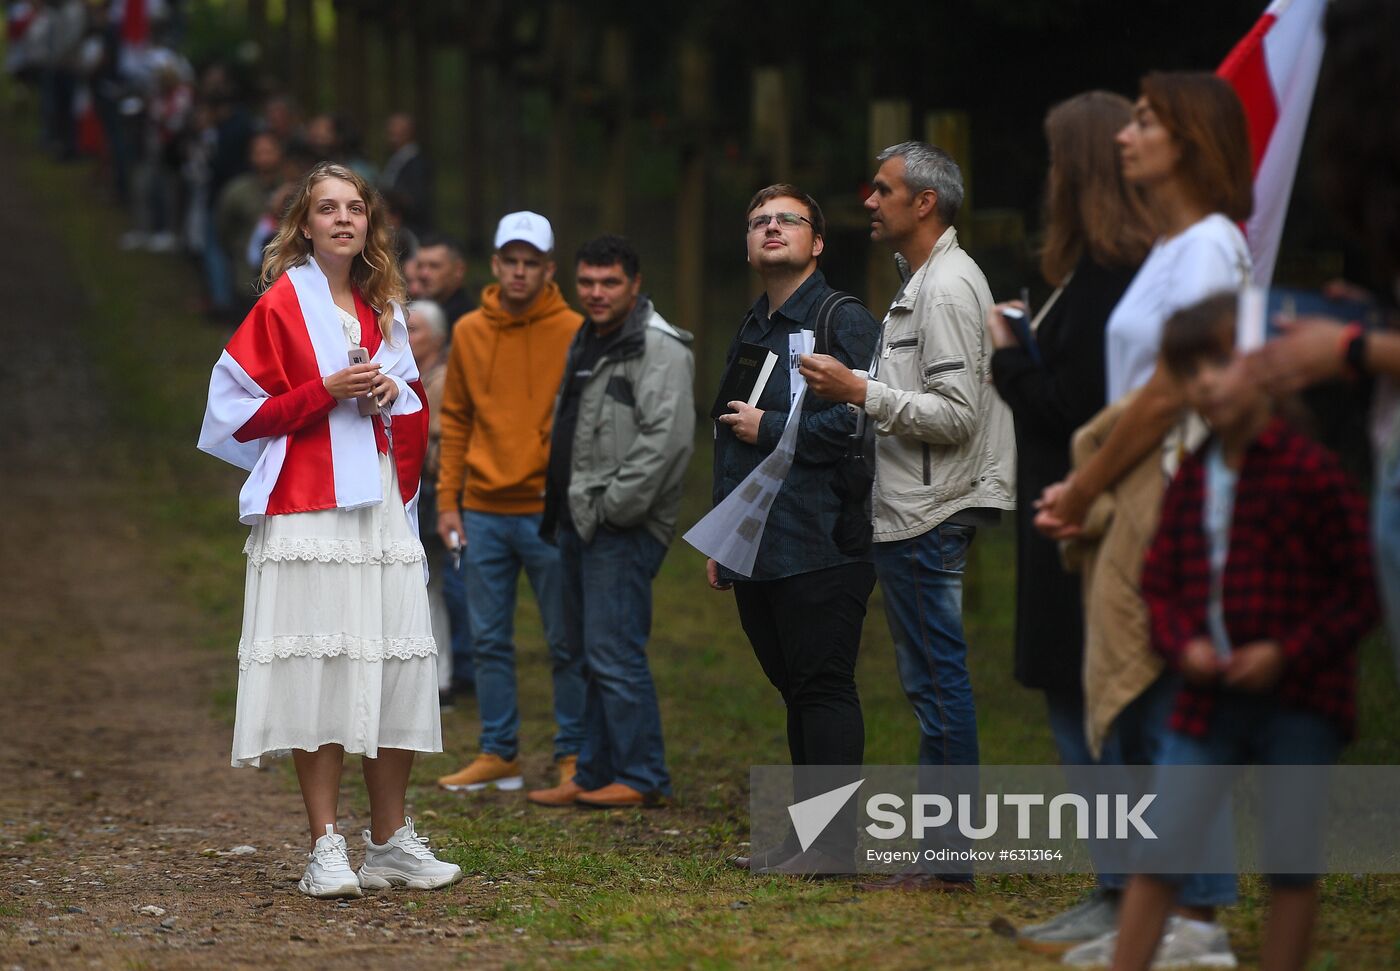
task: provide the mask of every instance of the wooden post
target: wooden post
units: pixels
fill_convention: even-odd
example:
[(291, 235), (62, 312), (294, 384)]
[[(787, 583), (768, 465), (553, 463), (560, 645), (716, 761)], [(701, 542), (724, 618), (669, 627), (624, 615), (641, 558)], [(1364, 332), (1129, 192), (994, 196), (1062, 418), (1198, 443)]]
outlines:
[(257, 47), (257, 65), (265, 71), (275, 61), (269, 48), (270, 38), (267, 13), (267, 0), (247, 0), (246, 10), (249, 23), (250, 33)]
[(434, 35), (428, 16), (422, 16), (413, 21), (411, 54), (412, 72), (411, 110), (415, 119), (417, 140), (423, 152), (431, 158), (435, 145), (436, 127), (434, 89), (435, 79), (434, 60), (436, 52)]
[[(676, 263), (675, 310), (680, 326), (696, 334), (698, 343), (705, 344), (704, 310), (704, 263), (706, 176), (705, 152), (710, 106), (709, 56), (704, 47), (694, 41), (683, 40), (680, 45), (678, 62), (682, 143), (680, 154), (680, 175), (676, 211)], [(707, 354), (697, 353), (697, 385), (703, 388), (711, 387)]]
[(486, 57), (479, 47), (474, 46), (464, 52), (466, 58), (467, 92), (461, 102), (464, 109), (461, 116), (464, 151), (464, 169), (459, 176), (465, 183), (463, 222), (466, 232), (465, 244), (473, 255), (483, 255), (489, 252), (490, 238), (486, 225), (485, 202), (486, 194), (487, 162), (484, 115), (485, 109), (485, 89), (488, 73)]
[(790, 181), (792, 177), (792, 159), (790, 113), (786, 79), (782, 69), (774, 66), (755, 67), (752, 76), (752, 123), (751, 138), (757, 155), (764, 160), (769, 176), (760, 180), (768, 182)]
[(311, 6), (311, 0), (286, 0), (286, 13), (285, 32), (293, 66), (292, 84), (295, 96), (307, 112), (315, 111), (316, 46)]
[(404, 69), (403, 50), (405, 34), (401, 24), (401, 8), (391, 8), (384, 19), (380, 32), (385, 51), (385, 74), (382, 84), (387, 92), (387, 103), (386, 114), (405, 110), (404, 90), (406, 73)]
[[(356, 51), (360, 48), (357, 36), (360, 29), (358, 13), (354, 0), (337, 0), (335, 8), (335, 94), (332, 105), (339, 111), (351, 111), (355, 107), (354, 98), (357, 74), (363, 73), (363, 68), (353, 64)], [(309, 113), (313, 110), (313, 106), (307, 105), (303, 108)]]
[(957, 221), (960, 236), (966, 234), (969, 238), (973, 223), (972, 214), (972, 180), (970, 118), (967, 113), (958, 111), (937, 111), (927, 113), (924, 118), (924, 140), (950, 154), (961, 169), (964, 185), (964, 198)]
[(630, 73), (630, 35), (624, 27), (608, 27), (603, 34), (602, 79), (606, 95), (605, 125), (608, 144), (602, 182), (602, 196), (600, 202), (600, 228), (606, 232), (624, 233), (626, 227), (628, 154), (632, 105)]
[[(901, 99), (878, 99), (871, 101), (869, 109), (869, 164), (873, 172), (875, 156), (885, 148), (910, 139), (911, 109), (908, 101)], [(876, 243), (871, 246), (867, 265), (866, 302), (876, 316), (880, 316), (898, 290), (900, 281), (893, 259), (894, 253), (884, 244)]]
[[(572, 4), (556, 0), (550, 4), (549, 62), (552, 66), (551, 129), (550, 136), (548, 210), (546, 214), (554, 230), (557, 252), (570, 253), (578, 241), (573, 238), (571, 207), (574, 203), (571, 176), (575, 168), (573, 153), (574, 114), (577, 97), (576, 21)], [(561, 283), (572, 279), (573, 265), (561, 265)]]

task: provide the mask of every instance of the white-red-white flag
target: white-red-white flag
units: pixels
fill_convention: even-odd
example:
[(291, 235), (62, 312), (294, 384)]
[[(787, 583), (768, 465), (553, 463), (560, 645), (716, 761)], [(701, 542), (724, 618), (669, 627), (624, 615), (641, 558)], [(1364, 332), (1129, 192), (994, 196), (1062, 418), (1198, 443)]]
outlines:
[(1217, 74), (1230, 83), (1243, 103), (1250, 134), (1254, 167), (1254, 212), (1245, 227), (1253, 262), (1253, 283), (1264, 288), (1270, 286), (1324, 48), (1322, 25), (1327, 0), (1274, 0), (1253, 28), (1220, 64)]

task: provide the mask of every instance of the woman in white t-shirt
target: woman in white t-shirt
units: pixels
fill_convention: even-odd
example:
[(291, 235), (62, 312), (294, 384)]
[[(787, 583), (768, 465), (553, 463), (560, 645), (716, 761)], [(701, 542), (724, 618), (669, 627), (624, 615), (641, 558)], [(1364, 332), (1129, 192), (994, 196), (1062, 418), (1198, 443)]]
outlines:
[[(1147, 75), (1130, 121), (1117, 135), (1123, 177), (1143, 191), (1159, 233), (1152, 250), (1109, 317), (1105, 338), (1107, 397), (1122, 410), (1099, 449), (1064, 481), (1046, 488), (1039, 505), (1035, 526), (1056, 540), (1077, 537), (1090, 505), (1154, 455), (1164, 455), (1164, 444), (1184, 418), (1185, 404), (1177, 385), (1158, 361), (1163, 324), (1173, 313), (1217, 292), (1237, 290), (1248, 278), (1251, 260), (1238, 224), (1252, 211), (1251, 154), (1243, 109), (1229, 85), (1211, 74), (1174, 72)], [(1175, 681), (1152, 656), (1134, 572), (1117, 579), (1111, 572), (1090, 582), (1086, 626), (1099, 617), (1114, 617), (1115, 629), (1091, 632), (1085, 643), (1086, 734), (1101, 742), (1105, 763), (1155, 763), (1175, 696)], [(1236, 899), (1235, 879), (1228, 875), (1195, 875), (1182, 882), (1178, 902), (1197, 934), (1170, 938), (1162, 950), (1174, 957), (1222, 959), (1229, 954), (1228, 937), (1213, 921), (1215, 907)], [(1112, 958), (1113, 939), (1107, 935), (1076, 947), (1075, 956)], [(1127, 545), (1150, 540), (1151, 522), (1139, 537), (1137, 515)], [(1114, 610), (1096, 610), (1094, 598), (1111, 598)], [(1115, 556), (1126, 553), (1119, 536), (1113, 544)], [(1140, 555), (1123, 555), (1121, 562), (1140, 562)]]
[(1157, 360), (1162, 324), (1172, 313), (1219, 291), (1239, 289), (1251, 272), (1246, 242), (1236, 224), (1248, 219), (1253, 207), (1250, 147), (1242, 108), (1230, 85), (1213, 75), (1193, 72), (1160, 72), (1146, 76), (1131, 122), (1117, 135), (1124, 178), (1142, 187), (1161, 233), (1156, 243), (1110, 318), (1106, 332), (1107, 388), (1110, 403), (1135, 390), (1138, 394), (1094, 459), (1064, 482), (1047, 489), (1040, 503), (1039, 527), (1059, 539), (1074, 536), (1090, 503), (1158, 445), (1181, 414), (1184, 400)]

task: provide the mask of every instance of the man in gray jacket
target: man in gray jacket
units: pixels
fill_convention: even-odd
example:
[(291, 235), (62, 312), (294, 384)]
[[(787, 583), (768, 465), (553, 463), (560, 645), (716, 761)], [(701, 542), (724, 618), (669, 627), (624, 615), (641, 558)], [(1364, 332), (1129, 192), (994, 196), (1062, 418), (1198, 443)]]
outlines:
[(568, 650), (582, 654), (586, 667), (585, 738), (574, 777), (551, 789), (532, 791), (527, 798), (540, 805), (611, 807), (655, 804), (670, 794), (657, 699), (645, 652), (651, 621), (651, 585), (674, 534), (685, 469), (693, 449), (694, 424), (692, 335), (667, 324), (641, 292), (640, 258), (626, 238), (605, 235), (586, 244), (578, 252), (576, 280), (586, 319), (571, 345), (555, 410), (541, 534), (557, 543), (562, 560), (564, 617)]
[[(889, 244), (898, 255), (905, 282), (886, 315), (876, 357), (865, 374), (824, 355), (804, 357), (800, 369), (813, 393), (863, 408), (877, 433), (874, 495), (874, 556), (903, 685), (921, 728), (920, 763), (935, 766), (977, 765), (977, 730), (961, 613), (963, 569), (977, 526), (996, 522), (1000, 510), (1014, 508), (1015, 449), (1011, 415), (988, 381), (991, 351), (983, 322), (992, 300), (984, 274), (959, 245), (952, 225), (964, 196), (961, 172), (947, 152), (920, 142), (905, 142), (883, 150), (866, 207), (872, 218), (872, 239)], [(903, 889), (965, 889), (971, 874), (909, 874), (888, 883)]]

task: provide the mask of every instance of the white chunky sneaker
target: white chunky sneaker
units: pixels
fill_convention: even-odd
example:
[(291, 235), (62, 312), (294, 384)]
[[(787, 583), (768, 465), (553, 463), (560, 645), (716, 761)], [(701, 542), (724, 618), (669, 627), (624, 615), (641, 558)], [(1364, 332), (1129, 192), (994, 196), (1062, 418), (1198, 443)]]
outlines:
[(428, 839), (417, 835), (411, 818), (406, 817), (404, 826), (397, 830), (383, 846), (372, 842), (370, 830), (365, 830), (362, 835), (365, 843), (365, 861), (359, 871), (360, 884), (367, 888), (384, 888), (398, 886), (421, 890), (430, 890), (447, 886), (460, 880), (463, 874), (459, 866), (438, 860), (427, 847)]
[(1152, 966), (1156, 969), (1207, 967), (1214, 968), (1237, 968), (1238, 962), (1230, 946), (1227, 930), (1218, 923), (1187, 919), (1173, 916), (1169, 920)]
[[(1238, 963), (1230, 947), (1228, 933), (1218, 924), (1171, 916), (1165, 926), (1163, 935), (1151, 965), (1151, 969), (1171, 969), (1204, 967), (1215, 968), (1236, 968)], [(1111, 964), (1117, 943), (1118, 931), (1114, 931), (1072, 949), (1064, 955), (1063, 964), (1082, 967), (1107, 967)]]
[(1118, 913), (1119, 895), (1115, 892), (1098, 888), (1075, 906), (1056, 915), (1046, 922), (1022, 928), (1018, 931), (1016, 940), (1019, 947), (1037, 953), (1051, 955), (1062, 954), (1079, 944), (1092, 941), (1116, 929)]
[(317, 898), (361, 897), (361, 886), (349, 863), (345, 838), (335, 833), (333, 824), (327, 824), (325, 834), (317, 839), (307, 866), (298, 886), (302, 893)]

